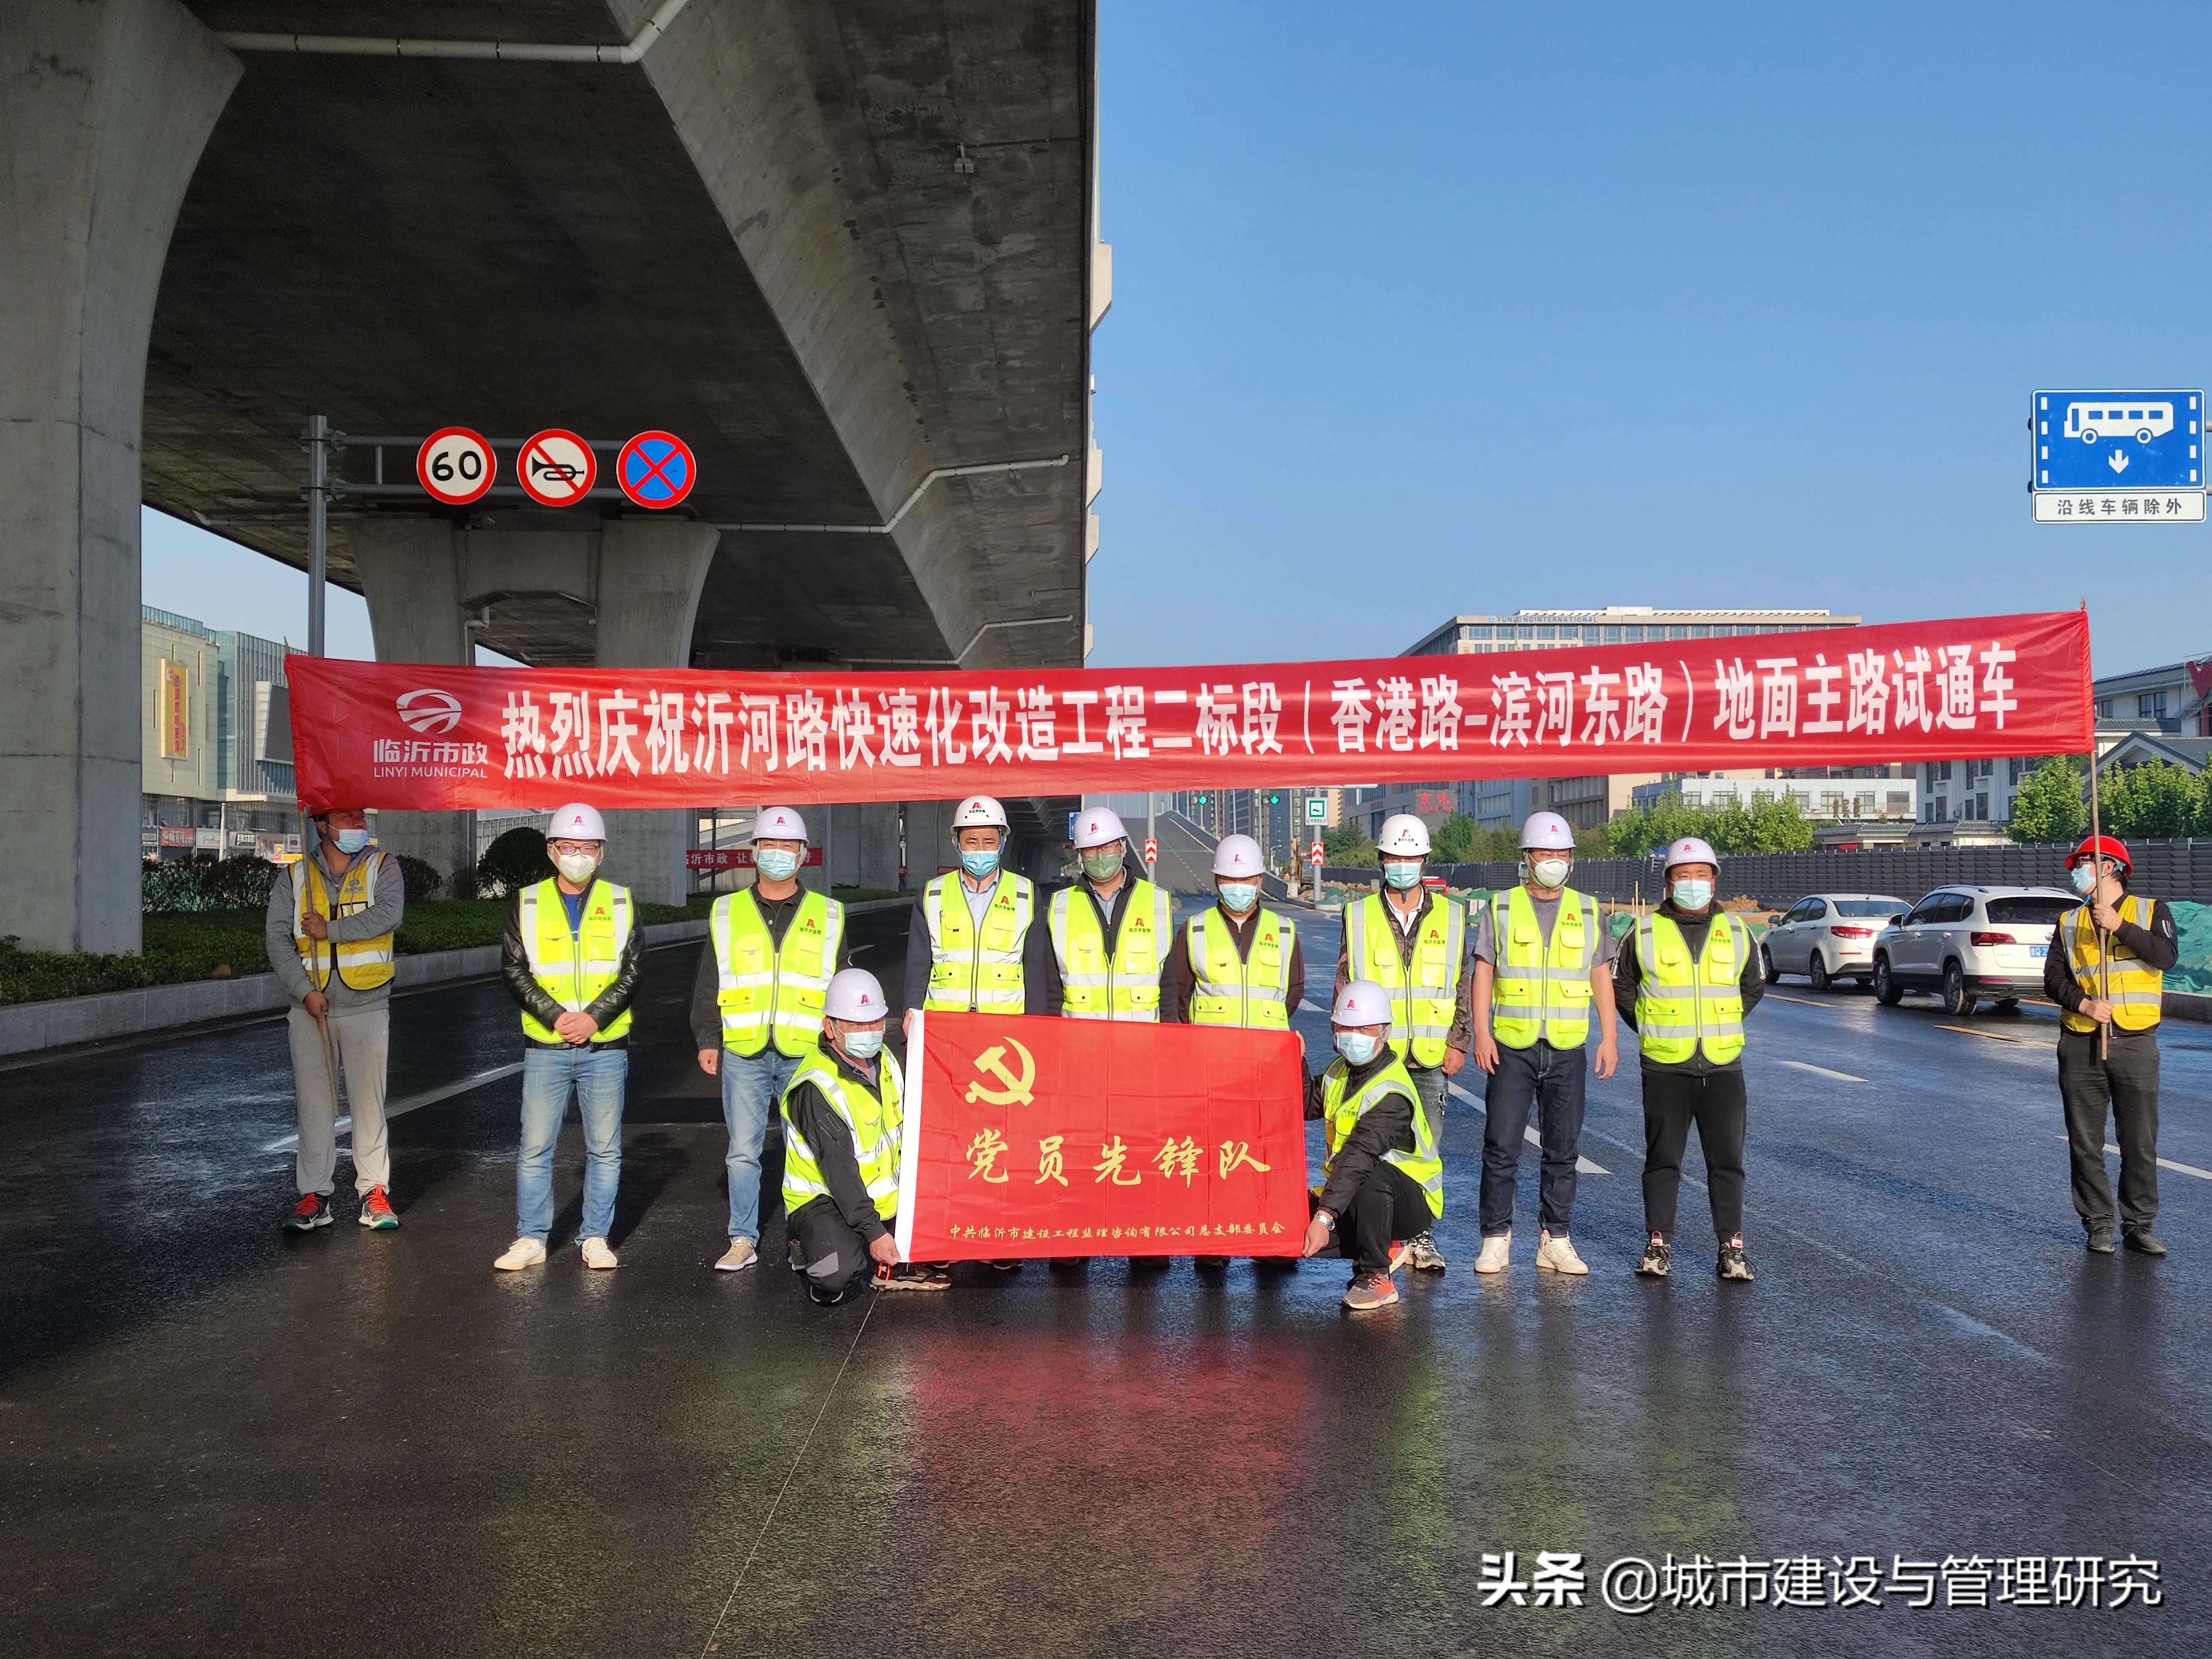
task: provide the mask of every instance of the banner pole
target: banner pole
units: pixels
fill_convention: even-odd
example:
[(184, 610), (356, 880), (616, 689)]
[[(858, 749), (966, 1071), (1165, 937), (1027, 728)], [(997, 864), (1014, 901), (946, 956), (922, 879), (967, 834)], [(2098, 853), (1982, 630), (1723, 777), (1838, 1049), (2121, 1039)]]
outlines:
[[(2101, 836), (2101, 829), (2098, 775), (2099, 759), (2094, 702), (2092, 708), (2092, 740), (2089, 753), (2089, 790), (2092, 815), (2092, 845)], [(2106, 1000), (2109, 997), (2109, 975), (2108, 971), (2109, 937), (2100, 925), (2096, 929), (2099, 948), (2099, 1000)], [(2109, 1021), (2100, 1021), (2100, 1060), (2108, 1060), (2111, 1030)], [(2089, 896), (2093, 921), (2095, 915), (2096, 884), (2093, 884)], [(2100, 855), (2093, 851), (2091, 858), (2093, 873), (2098, 869)], [(2085, 598), (2080, 605), (2086, 616), (2087, 606)]]

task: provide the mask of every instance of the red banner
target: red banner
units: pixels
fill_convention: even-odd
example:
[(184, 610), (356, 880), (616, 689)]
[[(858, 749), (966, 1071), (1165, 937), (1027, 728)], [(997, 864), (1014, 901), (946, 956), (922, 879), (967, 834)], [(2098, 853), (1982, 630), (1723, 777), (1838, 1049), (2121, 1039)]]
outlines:
[(1302, 1051), (1291, 1033), (931, 1012), (922, 1016), (909, 1045), (898, 1243), (908, 1261), (1110, 1255), (1297, 1255), (1308, 1218)]
[(1342, 784), (2087, 753), (2093, 732), (2087, 617), (2074, 611), (1778, 634), (1342, 662), (1092, 671), (981, 671), (935, 674), (435, 667), (289, 657), (298, 788), (304, 805), (415, 809), (550, 806), (581, 797), (603, 808), (1065, 795), (1135, 789), (1263, 787), (1299, 778)]

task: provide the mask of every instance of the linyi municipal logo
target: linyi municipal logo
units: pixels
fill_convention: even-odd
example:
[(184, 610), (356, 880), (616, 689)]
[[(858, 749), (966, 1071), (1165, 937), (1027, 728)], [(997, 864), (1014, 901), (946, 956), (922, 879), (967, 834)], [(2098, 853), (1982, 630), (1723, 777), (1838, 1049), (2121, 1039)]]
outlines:
[(452, 732), (459, 722), (463, 710), (459, 699), (447, 691), (433, 689), (420, 689), (403, 695), (397, 699), (396, 707), (403, 720), (413, 731), (428, 736)]

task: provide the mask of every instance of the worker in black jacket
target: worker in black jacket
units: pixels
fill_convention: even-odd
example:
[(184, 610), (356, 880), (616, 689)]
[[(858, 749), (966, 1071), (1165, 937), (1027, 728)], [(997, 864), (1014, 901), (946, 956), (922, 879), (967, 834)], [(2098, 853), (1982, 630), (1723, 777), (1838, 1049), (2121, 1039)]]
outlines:
[(2156, 1032), (2162, 1015), (2163, 974), (2179, 960), (2178, 934), (2171, 908), (2130, 891), (2131, 860), (2123, 842), (2109, 836), (2085, 839), (2069, 860), (2073, 884), (2086, 902), (2060, 915), (2045, 957), (2044, 993), (2063, 1010), (2057, 1060), (2069, 1148), (2073, 1200), (2093, 1253), (2113, 1253), (2113, 1195), (2106, 1164), (2105, 1139), (2108, 1114), (2121, 1150), (2118, 1219), (2127, 1249), (2160, 1257), (2167, 1249), (2151, 1230), (2158, 1208), (2156, 1146), (2160, 1068)]
[(502, 977), (521, 1011), (525, 1051), (518, 1184), (518, 1237), (493, 1265), (506, 1272), (543, 1264), (554, 1213), (552, 1166), (555, 1149), (572, 1095), (582, 1123), (586, 1156), (579, 1249), (586, 1267), (611, 1270), (617, 1261), (608, 1243), (618, 1184), (631, 1006), (641, 974), (643, 939), (629, 890), (597, 877), (606, 834), (600, 814), (588, 805), (574, 803), (557, 810), (548, 830), (548, 850), (556, 873), (514, 894), (502, 940)]

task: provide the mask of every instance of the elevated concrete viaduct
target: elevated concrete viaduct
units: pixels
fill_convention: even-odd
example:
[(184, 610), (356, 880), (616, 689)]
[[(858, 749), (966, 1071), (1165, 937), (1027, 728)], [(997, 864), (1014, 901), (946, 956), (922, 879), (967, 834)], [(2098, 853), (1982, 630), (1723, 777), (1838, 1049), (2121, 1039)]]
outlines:
[[(701, 482), (678, 514), (644, 515), (621, 501), (550, 513), (507, 491), (456, 511), (401, 490), (342, 492), (331, 512), (331, 578), (366, 595), (381, 658), (459, 663), (472, 637), (531, 664), (1060, 666), (1079, 663), (1098, 466), (1089, 425), (1089, 335), (1110, 296), (1096, 205), (1095, 15), (1090, 0), (22, 0), (0, 9), (0, 131), (9, 155), (0, 229), (0, 828), (29, 903), (12, 931), (45, 948), (137, 948), (137, 509), (141, 500), (297, 566), (307, 562), (300, 434), (316, 413), (343, 434), (413, 434), (457, 423), (501, 438), (559, 424), (600, 439), (666, 428), (694, 446)], [(656, 897), (680, 890), (683, 829), (629, 825), (623, 872)], [(466, 855), (462, 821), (392, 823), (386, 837), (449, 869)], [(374, 456), (356, 445), (337, 456), (341, 489), (372, 480)], [(1018, 826), (1038, 835), (1066, 804), (1023, 802)]]

